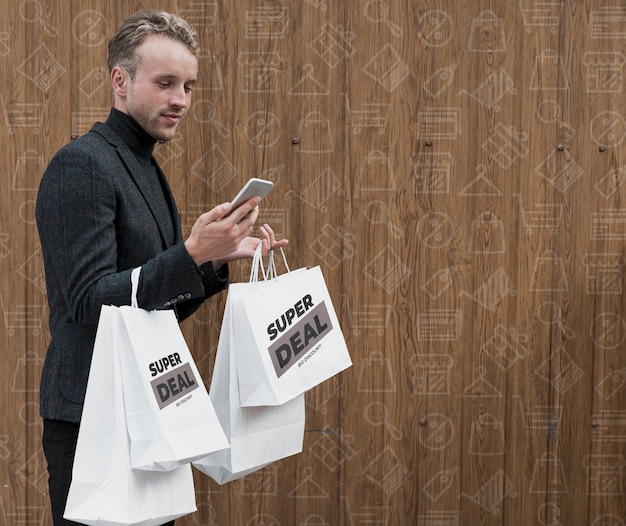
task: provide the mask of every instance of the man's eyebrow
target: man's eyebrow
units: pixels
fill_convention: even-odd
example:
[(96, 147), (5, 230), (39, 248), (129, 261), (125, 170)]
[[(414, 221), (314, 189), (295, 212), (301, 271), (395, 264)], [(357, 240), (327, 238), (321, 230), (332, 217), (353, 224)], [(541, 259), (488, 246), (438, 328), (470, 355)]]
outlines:
[[(157, 78), (161, 79), (174, 80), (179, 79), (179, 76), (174, 74), (162, 74), (157, 76)], [(196, 84), (197, 82), (197, 78), (193, 78), (183, 81), (187, 84)]]

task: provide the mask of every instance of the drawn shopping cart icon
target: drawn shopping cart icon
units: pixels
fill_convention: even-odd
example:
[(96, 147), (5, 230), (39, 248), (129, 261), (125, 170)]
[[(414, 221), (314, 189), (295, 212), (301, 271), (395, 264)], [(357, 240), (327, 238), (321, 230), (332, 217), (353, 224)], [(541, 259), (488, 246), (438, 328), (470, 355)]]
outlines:
[(535, 27), (549, 27), (551, 32), (555, 32), (560, 22), (562, 7), (562, 2), (559, 0), (545, 1), (547, 0), (520, 0), (520, 6), (522, 14), (524, 27), (528, 33), (532, 32)]
[(528, 235), (532, 235), (536, 231), (542, 229), (546, 229), (550, 231), (552, 235), (556, 234), (563, 215), (563, 205), (539, 204), (535, 205), (532, 210), (525, 210), (521, 194), (513, 194), (518, 197), (520, 211), (525, 229)]
[(352, 108), (350, 102), (348, 94), (344, 92), (345, 107), (349, 117), (349, 122), (355, 134), (359, 134), (361, 130), (371, 128), (376, 129), (379, 134), (384, 133), (389, 121), (390, 105), (383, 103), (365, 103), (361, 105), (359, 109)]
[(245, 34), (247, 39), (255, 39), (267, 37), (283, 38), (285, 35), (290, 16), (289, 9), (278, 4), (272, 5), (261, 5), (251, 10), (245, 12)]
[(350, 301), (347, 295), (343, 295), (345, 304), (353, 334), (358, 335), (363, 331), (371, 330), (375, 330), (377, 334), (381, 336), (385, 334), (386, 329), (388, 325), (391, 313), (391, 305), (387, 304), (363, 304), (359, 306), (353, 306)]
[(604, 410), (592, 415), (595, 425), (592, 430), (592, 441), (601, 442), (613, 442), (622, 443), (626, 442), (626, 411), (622, 410), (614, 411)]
[(18, 329), (30, 329), (34, 335), (37, 335), (42, 325), (42, 314), (40, 305), (27, 305), (29, 304), (15, 305), (10, 311), (6, 307), (0, 294), (0, 308), (3, 312), (4, 324), (8, 331), (12, 337)]
[(524, 425), (527, 437), (533, 436), (533, 432), (546, 432), (550, 435), (554, 435), (558, 432), (559, 422), (561, 422), (563, 409), (562, 406), (555, 406), (535, 405), (531, 411), (525, 409), (522, 397), (518, 395), (513, 395), (513, 398), (517, 399), (519, 409)]
[(19, 128), (30, 128), (33, 134), (37, 133), (43, 122), (44, 108), (44, 104), (29, 102), (14, 102), (5, 108), (1, 95), (0, 98), (0, 111), (4, 111), (4, 121), (10, 133), (12, 133)]
[(365, 505), (359, 506), (352, 511), (348, 498), (344, 496), (341, 499), (345, 512), (347, 522), (347, 526), (385, 526), (390, 524), (390, 508), (386, 506)]

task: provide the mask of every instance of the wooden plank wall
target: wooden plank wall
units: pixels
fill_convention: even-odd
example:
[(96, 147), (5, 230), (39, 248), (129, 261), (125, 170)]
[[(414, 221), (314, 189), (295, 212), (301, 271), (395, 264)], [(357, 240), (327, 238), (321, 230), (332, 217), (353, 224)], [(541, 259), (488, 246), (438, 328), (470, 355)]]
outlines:
[[(169, 176), (187, 229), (199, 213), (231, 198), (248, 176), (271, 177), (277, 185), (262, 207), (261, 218), (291, 240), (287, 253), (291, 267), (321, 265), (354, 360), (353, 368), (308, 393), (304, 452), (240, 481), (220, 486), (197, 473), (198, 512), (177, 522), (182, 525), (381, 525), (624, 525), (626, 521), (626, 320), (624, 315), (626, 223), (624, 82), (626, 11), (621, 0), (463, 0), (253, 1), (3, 0), (0, 27), (1, 106), (0, 279), (1, 339), (0, 524), (50, 526), (38, 404), (38, 379), (48, 337), (42, 265), (33, 214), (38, 179), (54, 151), (107, 115), (111, 100), (105, 66), (107, 40), (123, 17), (147, 5), (177, 12), (195, 24), (202, 36), (201, 81), (177, 140), (158, 148), (158, 157)], [(208, 385), (211, 376), (225, 295), (209, 303), (183, 328)], [(234, 280), (245, 280), (246, 265), (233, 265)]]

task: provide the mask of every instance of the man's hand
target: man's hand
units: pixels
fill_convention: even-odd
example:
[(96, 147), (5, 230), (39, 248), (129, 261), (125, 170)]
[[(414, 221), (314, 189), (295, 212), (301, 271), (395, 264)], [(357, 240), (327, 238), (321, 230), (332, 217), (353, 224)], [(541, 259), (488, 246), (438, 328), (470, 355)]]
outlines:
[[(201, 215), (194, 224), (190, 235), (184, 244), (195, 264), (199, 266), (209, 261), (213, 261), (217, 270), (224, 263), (238, 258), (232, 256), (239, 254), (243, 250), (242, 243), (252, 232), (259, 213), (258, 205), (262, 199), (258, 197), (253, 197), (233, 211), (230, 203), (224, 203)], [(250, 242), (246, 241), (243, 252), (247, 253)], [(266, 238), (270, 244), (272, 234), (267, 233)]]
[(287, 239), (276, 240), (274, 232), (268, 224), (265, 224), (258, 229), (262, 238), (247, 237), (242, 240), (237, 250), (227, 256), (226, 258), (212, 261), (216, 269), (220, 269), (222, 265), (234, 260), (253, 257), (260, 242), (263, 245), (262, 252), (265, 256), (271, 250), (280, 249), (289, 243)]
[(289, 241), (286, 239), (276, 240), (274, 232), (268, 224), (264, 224), (263, 226), (258, 229), (261, 235), (261, 241), (263, 244), (263, 254), (265, 255), (271, 250), (275, 250), (287, 245)]

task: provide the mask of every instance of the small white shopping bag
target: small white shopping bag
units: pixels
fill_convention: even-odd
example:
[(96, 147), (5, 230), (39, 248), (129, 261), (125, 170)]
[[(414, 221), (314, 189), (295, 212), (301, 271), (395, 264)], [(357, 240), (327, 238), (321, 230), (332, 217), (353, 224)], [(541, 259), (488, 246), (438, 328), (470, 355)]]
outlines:
[(128, 433), (125, 412), (121, 369), (116, 334), (118, 326), (115, 322), (117, 307), (104, 306), (101, 311), (78, 438), (69, 493), (64, 518), (91, 526), (155, 526), (196, 511), (194, 484), (190, 464), (166, 472), (139, 471), (131, 469)]
[(137, 307), (136, 295), (140, 269), (135, 269), (132, 274), (133, 289), (132, 306), (119, 307), (119, 338), (120, 354), (125, 406), (130, 440), (131, 466), (136, 469), (167, 471), (201, 458), (212, 452), (228, 448), (229, 444), (177, 321), (173, 310), (147, 311)]
[(353, 365), (320, 266), (309, 269), (298, 269), (261, 282), (236, 298), (233, 303), (234, 333), (240, 400), (240, 404), (245, 407), (283, 404)]
[(233, 343), (233, 331), (232, 306), (234, 298), (245, 292), (245, 287), (231, 286), (228, 293), (209, 394), (225, 432), (231, 444), (231, 448), (211, 454), (193, 464), (197, 468), (220, 484), (239, 479), (281, 459), (301, 452), (303, 447), (305, 416), (305, 405), (304, 394), (280, 406), (252, 407), (240, 407), (235, 354)]

